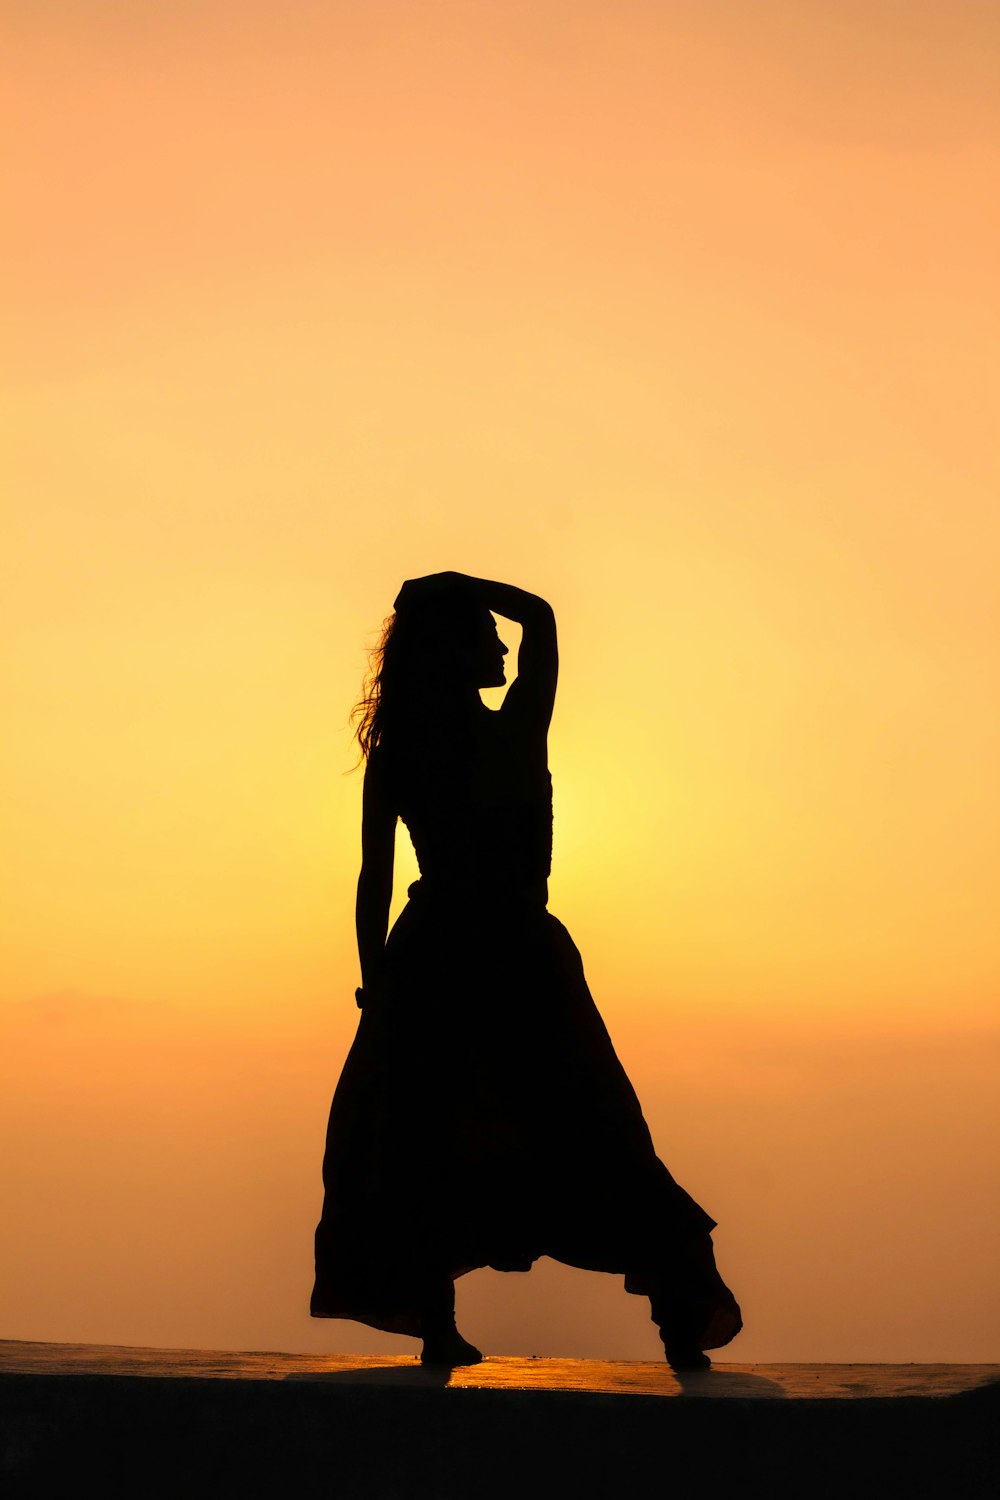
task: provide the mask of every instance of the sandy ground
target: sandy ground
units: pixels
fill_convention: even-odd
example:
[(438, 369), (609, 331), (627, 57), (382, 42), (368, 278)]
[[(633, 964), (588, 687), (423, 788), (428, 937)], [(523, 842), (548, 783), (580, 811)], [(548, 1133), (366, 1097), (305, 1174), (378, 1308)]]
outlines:
[(487, 1357), (481, 1365), (444, 1372), (423, 1369), (414, 1357), (330, 1356), (268, 1352), (238, 1352), (63, 1344), (0, 1340), (0, 1371), (27, 1374), (68, 1373), (204, 1379), (309, 1380), (390, 1387), (576, 1392), (673, 1397), (689, 1395), (715, 1399), (843, 1399), (952, 1396), (1000, 1381), (1000, 1365), (888, 1364), (812, 1364), (748, 1365), (717, 1363), (711, 1371), (679, 1378), (665, 1364), (552, 1358)]
[(709, 1372), (679, 1379), (661, 1364), (495, 1357), (463, 1371), (424, 1370), (412, 1359), (122, 1348), (11, 1342), (0, 1343), (0, 1475), (5, 1499), (91, 1494), (140, 1500), (267, 1496), (353, 1500), (630, 1500), (662, 1495), (678, 1500), (739, 1495), (819, 1500), (974, 1499), (999, 1495), (1000, 1365), (719, 1365)]

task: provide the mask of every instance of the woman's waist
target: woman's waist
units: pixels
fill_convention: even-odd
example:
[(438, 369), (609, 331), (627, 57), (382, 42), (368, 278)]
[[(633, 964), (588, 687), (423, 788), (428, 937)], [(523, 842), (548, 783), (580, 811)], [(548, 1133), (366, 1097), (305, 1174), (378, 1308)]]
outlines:
[(442, 872), (425, 872), (408, 887), (408, 898), (417, 906), (428, 906), (487, 910), (493, 914), (498, 909), (546, 909), (548, 898), (548, 883), (545, 875), (513, 877), (500, 874), (466, 870)]

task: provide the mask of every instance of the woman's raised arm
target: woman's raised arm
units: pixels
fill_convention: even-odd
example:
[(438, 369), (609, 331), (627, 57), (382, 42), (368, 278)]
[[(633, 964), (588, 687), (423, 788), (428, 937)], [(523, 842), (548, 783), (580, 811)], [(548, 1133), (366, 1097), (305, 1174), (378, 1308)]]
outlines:
[(529, 717), (544, 731), (548, 729), (552, 714), (558, 678), (558, 645), (554, 610), (544, 599), (511, 585), (475, 579), (481, 591), (481, 596), (488, 609), (521, 625), (522, 639), (518, 653), (517, 676), (504, 702), (503, 713)]
[(397, 608), (411, 590), (458, 590), (493, 612), (522, 625), (522, 639), (518, 655), (517, 678), (504, 702), (503, 713), (529, 718), (544, 732), (551, 719), (558, 677), (558, 649), (555, 617), (552, 608), (544, 599), (512, 585), (472, 577), (455, 572), (445, 572), (406, 582), (396, 602)]

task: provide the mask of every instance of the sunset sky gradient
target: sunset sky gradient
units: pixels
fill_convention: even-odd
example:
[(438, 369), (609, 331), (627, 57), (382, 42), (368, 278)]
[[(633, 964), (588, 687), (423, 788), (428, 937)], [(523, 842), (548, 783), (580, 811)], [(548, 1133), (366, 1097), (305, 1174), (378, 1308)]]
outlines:
[[(410, 1342), (306, 1316), (326, 1109), (357, 1020), (353, 908), (362, 794), (346, 722), (378, 627), (403, 577), (449, 568), (510, 581), (548, 597), (559, 620), (562, 674), (549, 751), (556, 797), (551, 909), (568, 925), (665, 1162), (719, 1221), (718, 1259), (747, 1316), (729, 1360), (997, 1360), (997, 1168), (1000, 844), (997, 168), (1000, 139), (1000, 8), (990, 0), (357, 0), (124, 5), (106, 0), (3, 0), (7, 197), (5, 664), (4, 1123), (3, 1337), (241, 1348), (408, 1350)], [(460, 1284), (462, 1327), (490, 1351), (654, 1359), (656, 1332), (620, 1282), (542, 1263), (528, 1278), (480, 1272)], [(400, 889), (415, 869), (403, 829), (397, 841)]]

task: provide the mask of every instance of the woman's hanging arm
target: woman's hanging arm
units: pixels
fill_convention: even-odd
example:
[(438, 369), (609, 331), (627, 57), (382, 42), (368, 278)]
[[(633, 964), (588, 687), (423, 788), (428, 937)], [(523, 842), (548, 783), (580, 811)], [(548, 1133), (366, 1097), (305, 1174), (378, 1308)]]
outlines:
[(357, 886), (356, 925), (363, 994), (370, 995), (377, 986), (386, 939), (393, 884), (395, 832), (397, 813), (389, 796), (385, 773), (377, 749), (366, 767), (363, 795), (362, 866)]

